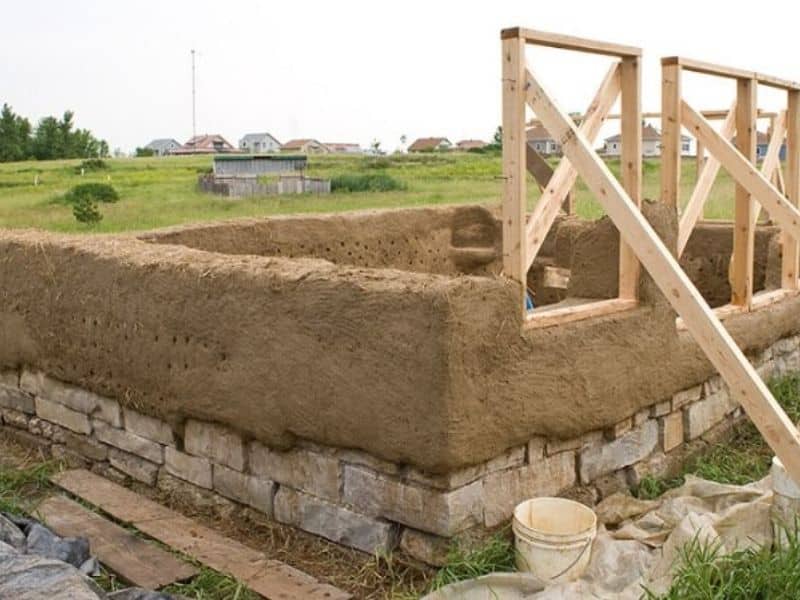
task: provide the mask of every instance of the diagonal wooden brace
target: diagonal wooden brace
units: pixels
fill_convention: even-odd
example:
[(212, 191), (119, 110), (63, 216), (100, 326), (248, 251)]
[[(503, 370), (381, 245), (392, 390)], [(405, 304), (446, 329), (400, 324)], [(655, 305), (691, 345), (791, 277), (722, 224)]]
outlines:
[[(708, 358), (728, 384), (733, 399), (741, 403), (754, 423), (795, 481), (800, 481), (800, 437), (794, 425), (773, 397), (767, 387), (688, 277), (672, 254), (592, 147), (588, 139), (553, 101), (534, 77), (530, 76), (527, 82), (528, 90), (527, 99), (543, 124), (561, 143), (564, 154), (576, 168), (644, 267), (648, 271)], [(800, 219), (781, 200), (775, 203), (785, 222), (795, 218), (795, 230)], [(720, 141), (706, 134), (703, 142), (712, 153), (719, 149)], [(726, 141), (722, 140), (729, 150), (720, 157), (727, 168), (735, 162), (728, 155), (736, 150)], [(772, 187), (760, 173), (754, 172), (760, 183), (752, 186), (762, 192), (763, 186)]]
[[(526, 267), (529, 269), (542, 245), (557, 215), (561, 206), (577, 178), (577, 172), (568, 159), (564, 158), (559, 164), (532, 213), (526, 227)], [(599, 132), (604, 121), (620, 92), (620, 63), (616, 62), (608, 71), (586, 113), (580, 129), (587, 138), (593, 142)], [(530, 90), (528, 90), (527, 103), (531, 103)]]

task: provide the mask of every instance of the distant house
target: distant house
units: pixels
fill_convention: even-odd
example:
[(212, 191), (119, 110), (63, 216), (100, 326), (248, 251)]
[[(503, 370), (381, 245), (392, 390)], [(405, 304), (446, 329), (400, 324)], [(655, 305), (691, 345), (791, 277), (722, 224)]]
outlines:
[(481, 140), (467, 139), (459, 141), (456, 145), (456, 148), (461, 151), (468, 151), (472, 149), (479, 149), (483, 148), (489, 144)]
[(559, 143), (555, 141), (549, 133), (541, 124), (537, 122), (526, 132), (526, 138), (536, 151), (543, 156), (553, 155), (561, 153), (561, 147)]
[(422, 152), (445, 151), (451, 149), (452, 143), (447, 138), (439, 137), (430, 137), (428, 138), (419, 138), (412, 143), (408, 148), (408, 152)]
[(314, 139), (294, 139), (287, 142), (281, 146), (281, 152), (292, 152), (306, 154), (318, 154), (329, 153), (330, 151), (327, 146)]
[(193, 137), (183, 145), (173, 151), (172, 154), (182, 155), (201, 154), (236, 153), (240, 152), (219, 134), (204, 134)]
[(323, 145), (328, 148), (331, 153), (342, 154), (359, 154), (363, 153), (363, 150), (358, 143), (331, 143), (327, 142)]
[(145, 149), (152, 150), (154, 156), (164, 156), (170, 154), (182, 145), (174, 139), (170, 138), (161, 138), (153, 140), (145, 146)]
[[(661, 132), (650, 124), (645, 123), (642, 128), (642, 156), (647, 157), (657, 157), (661, 155)], [(604, 140), (603, 153), (607, 156), (620, 156), (622, 144), (621, 141), (621, 135), (617, 134)], [(681, 138), (681, 155), (686, 156), (693, 155), (692, 146), (692, 138), (682, 135)]]
[(280, 150), (281, 144), (275, 137), (268, 133), (249, 133), (243, 136), (239, 141), (239, 149), (246, 152), (253, 153), (261, 153), (276, 152)]
[[(757, 159), (761, 160), (766, 157), (770, 139), (769, 135), (760, 131), (757, 131)], [(786, 159), (786, 142), (784, 141), (781, 146), (779, 152), (779, 159), (783, 161)]]

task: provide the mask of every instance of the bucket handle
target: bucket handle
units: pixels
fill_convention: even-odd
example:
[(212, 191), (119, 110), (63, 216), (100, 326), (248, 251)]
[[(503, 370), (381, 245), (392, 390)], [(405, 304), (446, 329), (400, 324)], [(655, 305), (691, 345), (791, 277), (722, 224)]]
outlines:
[(578, 563), (581, 559), (587, 550), (591, 547), (593, 539), (594, 538), (590, 537), (589, 538), (581, 551), (575, 559), (565, 568), (560, 572), (552, 577), (551, 579), (555, 580), (560, 577)]

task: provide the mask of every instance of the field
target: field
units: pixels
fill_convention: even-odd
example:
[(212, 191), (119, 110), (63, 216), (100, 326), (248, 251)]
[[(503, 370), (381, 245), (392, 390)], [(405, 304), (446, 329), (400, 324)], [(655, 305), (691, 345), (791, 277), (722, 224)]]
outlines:
[[(340, 175), (387, 174), (403, 183), (406, 189), (386, 192), (339, 192), (324, 196), (280, 196), (232, 200), (203, 193), (197, 190), (197, 175), (211, 168), (211, 157), (124, 158), (107, 160), (109, 169), (80, 174), (80, 160), (8, 163), (0, 165), (0, 227), (18, 228), (33, 227), (62, 232), (99, 232), (139, 231), (177, 224), (239, 217), (308, 212), (329, 212), (363, 209), (462, 203), (501, 203), (501, 157), (491, 154), (437, 153), (380, 157), (311, 156), (307, 173), (312, 176), (328, 177)], [(110, 182), (120, 194), (120, 202), (101, 205), (102, 221), (93, 227), (76, 222), (69, 205), (60, 200), (73, 185), (88, 182)], [(730, 217), (733, 201), (733, 181), (721, 171), (706, 207), (706, 218)], [(602, 216), (602, 210), (580, 179), (576, 186), (577, 213), (589, 219)], [(657, 199), (659, 191), (659, 160), (645, 160), (643, 169), (645, 198)], [(694, 158), (683, 161), (682, 198), (686, 201), (695, 182)], [(529, 204), (533, 207), (540, 193), (532, 181), (529, 186)], [(617, 160), (611, 160), (608, 165), (616, 173), (620, 167)]]

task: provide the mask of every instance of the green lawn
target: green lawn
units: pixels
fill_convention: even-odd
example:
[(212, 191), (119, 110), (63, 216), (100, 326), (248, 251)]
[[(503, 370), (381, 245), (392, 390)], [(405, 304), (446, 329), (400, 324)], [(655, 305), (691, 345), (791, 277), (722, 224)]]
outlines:
[[(0, 164), (0, 227), (36, 227), (54, 231), (75, 232), (89, 231), (98, 232), (138, 231), (177, 224), (236, 217), (309, 212), (329, 212), (362, 209), (461, 203), (499, 203), (501, 196), (501, 158), (496, 155), (449, 153), (381, 157), (313, 156), (309, 159), (308, 175), (326, 177), (345, 174), (385, 173), (406, 184), (404, 191), (336, 193), (325, 196), (279, 196), (233, 200), (198, 192), (196, 185), (198, 173), (211, 168), (211, 157), (126, 158), (108, 160), (109, 170), (80, 174), (75, 171), (80, 160), (12, 163)], [(104, 220), (91, 227), (76, 222), (70, 206), (58, 199), (74, 185), (87, 182), (110, 182), (122, 197), (118, 203), (100, 205)], [(722, 218), (731, 214), (733, 181), (721, 172), (707, 205), (706, 217)], [(603, 211), (580, 180), (576, 186), (578, 214), (588, 218), (598, 218)], [(644, 164), (644, 197), (652, 199), (659, 197), (659, 160), (647, 160)], [(694, 159), (684, 160), (682, 183), (684, 202), (688, 197), (695, 180)], [(532, 181), (529, 187), (529, 205), (534, 205), (540, 193)], [(615, 173), (620, 168), (617, 160), (608, 163)], [(36, 175), (40, 183), (34, 186)]]

